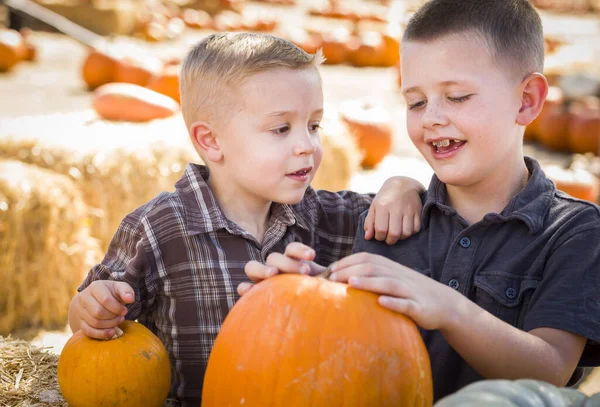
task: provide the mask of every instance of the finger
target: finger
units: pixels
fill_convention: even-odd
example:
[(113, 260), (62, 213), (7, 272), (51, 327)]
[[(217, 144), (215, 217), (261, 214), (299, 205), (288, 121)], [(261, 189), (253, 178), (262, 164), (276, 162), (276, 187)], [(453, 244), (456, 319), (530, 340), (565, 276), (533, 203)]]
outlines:
[(109, 290), (106, 289), (101, 292), (96, 292), (92, 290), (89, 295), (85, 295), (80, 298), (81, 303), (85, 310), (93, 317), (97, 319), (110, 319), (120, 315), (124, 316), (127, 312), (127, 308), (113, 297)]
[(393, 245), (399, 240), (402, 233), (402, 220), (397, 216), (390, 214), (389, 226), (388, 227), (388, 232), (385, 240), (388, 245)]
[(125, 304), (130, 304), (134, 302), (135, 298), (135, 294), (133, 289), (128, 283), (124, 282), (115, 282), (110, 286), (114, 297), (122, 303)]
[(81, 315), (81, 319), (90, 327), (94, 329), (108, 329), (113, 328), (121, 324), (125, 319), (125, 317), (118, 315), (110, 319), (98, 319), (94, 317), (87, 313), (83, 312)]
[(383, 307), (402, 314), (412, 319), (417, 319), (418, 311), (418, 305), (415, 301), (411, 299), (390, 297), (388, 296), (380, 296), (378, 300), (379, 304)]
[(409, 237), (414, 233), (413, 230), (413, 226), (414, 218), (409, 216), (404, 216), (402, 222), (402, 232), (400, 238), (403, 240)]
[(237, 288), (237, 291), (240, 296), (242, 296), (249, 292), (251, 288), (255, 286), (254, 285), (253, 283), (243, 282), (239, 284)]
[(288, 244), (285, 250), (285, 255), (294, 259), (298, 260), (302, 260), (311, 261), (315, 259), (316, 253), (313, 249), (308, 246), (298, 242), (293, 242)]
[(364, 238), (365, 240), (369, 240), (373, 237), (375, 233), (374, 230), (375, 214), (376, 210), (375, 211), (374, 205), (371, 205), (368, 211), (367, 216), (365, 219), (364, 228), (365, 233)]
[(416, 233), (420, 231), (421, 227), (421, 212), (415, 213), (413, 225), (414, 231)]
[(386, 237), (388, 231), (389, 219), (389, 212), (386, 210), (381, 210), (376, 212), (375, 221), (375, 239), (379, 241), (384, 241)]
[(247, 276), (254, 282), (258, 282), (275, 275), (279, 272), (277, 269), (263, 264), (257, 261), (250, 261), (245, 265), (244, 270)]
[(361, 276), (353, 276), (349, 278), (348, 283), (351, 287), (384, 295), (401, 298), (408, 298), (410, 293), (405, 283), (401, 279), (387, 276), (380, 276), (376, 274), (374, 277), (368, 276), (365, 277)]
[(280, 272), (291, 273), (310, 274), (310, 266), (302, 261), (291, 258), (283, 254), (274, 252), (270, 254), (267, 258), (267, 265), (271, 267), (276, 268)]
[(368, 253), (366, 252), (359, 252), (346, 257), (334, 263), (329, 266), (332, 272), (339, 271), (352, 266), (359, 265), (364, 265), (368, 264), (375, 265), (389, 265), (392, 261), (382, 256)]
[(115, 328), (105, 329), (98, 329), (90, 327), (85, 321), (81, 321), (80, 329), (86, 336), (97, 339), (108, 339), (115, 335)]
[(357, 277), (373, 277), (388, 276), (392, 274), (383, 267), (377, 265), (371, 264), (365, 263), (367, 264), (358, 264), (347, 267), (335, 272), (330, 276), (330, 280), (338, 282), (348, 282), (350, 278)]

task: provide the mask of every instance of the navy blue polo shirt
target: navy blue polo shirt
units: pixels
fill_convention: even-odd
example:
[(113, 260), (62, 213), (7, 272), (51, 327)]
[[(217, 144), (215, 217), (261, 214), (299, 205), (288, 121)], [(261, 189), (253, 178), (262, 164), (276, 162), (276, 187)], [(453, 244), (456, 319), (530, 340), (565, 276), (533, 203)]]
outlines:
[[(543, 327), (565, 330), (589, 338), (580, 365), (600, 365), (597, 343), (600, 339), (600, 208), (594, 204), (573, 198), (556, 189), (554, 184), (545, 175), (536, 160), (526, 156), (525, 161), (530, 173), (528, 184), (515, 196), (501, 213), (487, 213), (480, 222), (469, 225), (448, 203), (445, 185), (434, 175), (423, 197), (422, 228), (420, 232), (392, 246), (375, 240), (365, 241), (361, 229), (357, 234), (353, 251), (379, 254), (420, 272), (460, 292), (481, 307), (504, 321), (525, 331)], [(434, 384), (434, 395), (437, 400), (482, 377), (452, 349), (438, 330), (421, 331), (430, 355)], [(359, 224), (363, 224), (365, 213)]]

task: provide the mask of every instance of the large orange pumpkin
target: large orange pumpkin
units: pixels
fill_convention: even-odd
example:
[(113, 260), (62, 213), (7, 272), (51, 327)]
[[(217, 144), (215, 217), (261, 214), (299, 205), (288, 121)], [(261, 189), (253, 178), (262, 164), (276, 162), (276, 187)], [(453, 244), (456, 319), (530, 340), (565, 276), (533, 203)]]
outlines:
[(384, 41), (381, 33), (374, 31), (365, 31), (352, 38), (348, 45), (349, 55), (348, 60), (355, 66), (361, 67), (376, 66), (383, 66), (386, 55), (387, 47)]
[(390, 153), (392, 147), (393, 137), (393, 133), (390, 116), (388, 112), (383, 106), (367, 102), (356, 100), (352, 100), (341, 103), (340, 110), (341, 120), (346, 124), (349, 130), (356, 140), (360, 151), (363, 153), (363, 159), (361, 165), (365, 168), (373, 168), (382, 161), (384, 157)]
[(432, 382), (429, 356), (415, 323), (408, 318), (381, 307), (375, 294), (350, 288), (345, 284), (328, 281), (324, 278), (293, 274), (282, 274), (261, 282), (237, 302), (228, 315), (217, 337), (209, 359), (203, 387), (203, 407), (218, 407), (240, 405), (247, 407), (293, 407), (366, 406), (423, 407), (432, 405)]
[(122, 59), (118, 62), (114, 78), (114, 82), (130, 83), (142, 86), (146, 86), (152, 77), (158, 74), (162, 71), (163, 67), (162, 61), (159, 59), (149, 55), (138, 54), (134, 55), (130, 55)]
[(143, 122), (152, 120), (165, 118), (174, 115), (179, 109), (179, 104), (171, 98), (149, 89), (134, 84), (118, 83), (110, 83), (100, 87), (95, 91), (92, 106), (99, 116), (107, 120), (118, 121)]
[(572, 152), (579, 153), (586, 153), (590, 152), (596, 155), (600, 155), (600, 99), (596, 97), (591, 96), (571, 105), (570, 111), (569, 132), (568, 130), (569, 140), (569, 146)]
[(58, 361), (58, 383), (65, 399), (72, 407), (95, 407), (102, 406), (125, 407), (161, 407), (166, 399), (170, 388), (171, 372), (169, 357), (161, 341), (148, 329), (141, 324), (131, 321), (126, 321), (119, 326), (123, 334), (115, 339), (105, 340), (98, 340), (87, 337), (80, 330), (67, 341)]
[(350, 31), (344, 28), (340, 27), (331, 32), (323, 33), (322, 38), (323, 39), (322, 46), (322, 51), (325, 58), (325, 64), (341, 64), (346, 62), (348, 54), (348, 47), (351, 37)]

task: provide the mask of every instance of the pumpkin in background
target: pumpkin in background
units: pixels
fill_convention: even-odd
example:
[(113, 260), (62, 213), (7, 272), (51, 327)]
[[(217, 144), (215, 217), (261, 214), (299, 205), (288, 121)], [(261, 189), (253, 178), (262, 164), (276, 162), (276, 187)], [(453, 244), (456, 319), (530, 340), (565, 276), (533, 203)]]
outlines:
[(334, 65), (346, 62), (348, 55), (348, 44), (351, 38), (351, 32), (347, 29), (341, 27), (331, 32), (323, 33), (322, 38), (322, 48), (323, 54), (326, 59), (324, 63)]
[(568, 137), (569, 115), (568, 108), (565, 102), (563, 94), (559, 87), (551, 87), (548, 92), (548, 96), (542, 109), (539, 115), (536, 119), (537, 123), (533, 126), (536, 133), (536, 139), (543, 145), (551, 150), (562, 151), (568, 151), (569, 146)]
[(351, 134), (355, 137), (359, 149), (363, 155), (363, 159), (361, 164), (363, 168), (373, 168), (382, 161), (384, 157), (390, 153), (392, 147), (393, 137), (393, 133), (390, 116), (388, 112), (383, 106), (367, 102), (356, 100), (343, 102), (340, 106), (340, 113), (342, 121), (346, 124)]
[(179, 80), (180, 66), (176, 65), (169, 65), (164, 68), (162, 73), (151, 78), (147, 86), (150, 89), (162, 94), (170, 97), (180, 103)]
[(25, 58), (26, 52), (26, 46), (23, 38), (19, 32), (11, 29), (6, 29), (0, 28), (0, 72), (4, 72), (8, 71), (20, 61)]
[(443, 398), (436, 403), (434, 407), (464, 407), (497, 406), (542, 407), (590, 407), (600, 405), (600, 394), (590, 397), (574, 389), (557, 387), (545, 382), (530, 379), (511, 380), (483, 380), (468, 385), (457, 392)]
[(569, 147), (572, 152), (584, 154), (590, 152), (596, 155), (600, 155), (600, 99), (593, 96), (584, 98), (572, 104), (570, 108), (570, 116), (568, 135), (569, 133)]
[(117, 58), (114, 54), (98, 49), (90, 49), (90, 50), (83, 63), (82, 70), (82, 77), (89, 90), (93, 90), (102, 85), (115, 81), (115, 77), (117, 66)]
[(171, 98), (149, 89), (134, 84), (118, 83), (111, 83), (102, 86), (96, 89), (92, 103), (92, 106), (99, 116), (107, 120), (118, 121), (143, 122), (170, 117), (176, 113), (179, 109), (179, 104)]
[(108, 340), (98, 340), (86, 337), (81, 330), (74, 334), (66, 343), (61, 353), (58, 363), (58, 383), (65, 399), (72, 407), (95, 407), (102, 406), (125, 407), (161, 407), (166, 399), (170, 388), (171, 372), (169, 357), (161, 341), (151, 331), (141, 324), (131, 321), (125, 321), (120, 325), (115, 338)]
[(348, 59), (351, 64), (358, 67), (379, 66), (383, 65), (387, 48), (382, 36), (379, 32), (371, 31), (366, 31), (360, 33), (351, 40), (348, 45), (348, 50), (349, 52)]
[(291, 28), (286, 33), (286, 38), (291, 42), (309, 54), (315, 54), (319, 48), (322, 48), (323, 40), (321, 35), (314, 33), (310, 33), (306, 30), (302, 28)]
[(242, 405), (246, 407), (363, 406), (425, 407), (432, 405), (432, 380), (429, 356), (415, 323), (408, 318), (381, 307), (376, 294), (351, 288), (345, 284), (330, 281), (325, 278), (294, 274), (281, 274), (260, 283), (238, 301), (227, 316), (217, 337), (210, 355), (204, 381), (202, 400), (203, 407), (219, 407), (231, 405)]
[(388, 34), (383, 34), (382, 38), (385, 45), (385, 50), (383, 59), (382, 66), (387, 67), (392, 67), (396, 66), (400, 64), (400, 42), (398, 38), (392, 35)]
[(600, 181), (590, 172), (582, 168), (565, 169), (555, 165), (551, 165), (543, 168), (548, 177), (556, 184), (556, 188), (576, 198), (596, 203), (600, 194)]
[(199, 10), (188, 8), (183, 11), (182, 18), (186, 26), (193, 29), (214, 29), (214, 24), (213, 19), (209, 13), (203, 10)]
[(161, 60), (152, 56), (143, 54), (142, 52), (127, 56), (118, 61), (113, 82), (118, 82), (134, 84), (142, 86), (146, 86), (152, 77), (160, 73), (163, 69), (163, 65)]

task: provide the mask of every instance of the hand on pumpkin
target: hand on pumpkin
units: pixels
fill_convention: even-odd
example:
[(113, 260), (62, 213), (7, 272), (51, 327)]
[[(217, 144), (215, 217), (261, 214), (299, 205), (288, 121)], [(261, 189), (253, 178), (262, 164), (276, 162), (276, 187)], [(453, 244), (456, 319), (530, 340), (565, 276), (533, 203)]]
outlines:
[(365, 239), (369, 240), (374, 237), (377, 241), (385, 241), (389, 245), (395, 244), (399, 240), (404, 240), (420, 230), (420, 223), (422, 204), (420, 196), (424, 189), (421, 183), (411, 178), (398, 176), (389, 178), (383, 185), (370, 206), (364, 225)]
[[(248, 262), (245, 267), (245, 273), (250, 279), (256, 283), (273, 276), (281, 272), (315, 275), (324, 271), (325, 267), (319, 265), (313, 262), (316, 255), (315, 251), (311, 248), (299, 242), (292, 242), (286, 248), (284, 253), (272, 253), (268, 256), (265, 264), (255, 261)], [(251, 289), (254, 284), (245, 282), (239, 284), (237, 290), (240, 295), (243, 295)]]
[(71, 328), (74, 333), (81, 329), (86, 336), (98, 339), (104, 339), (111, 338), (115, 333), (115, 327), (122, 323), (127, 312), (126, 304), (133, 303), (135, 294), (130, 285), (124, 282), (120, 282), (103, 280), (99, 280), (93, 282), (84, 290), (75, 296), (71, 303), (69, 315), (69, 321)]
[(451, 288), (436, 281), (418, 272), (384, 257), (363, 252), (350, 255), (331, 265), (332, 274), (329, 280), (347, 283), (352, 287), (380, 294), (379, 303), (384, 307), (405, 315), (414, 320), (416, 324), (425, 329), (444, 329), (451, 320), (455, 307), (459, 305), (465, 297)]

